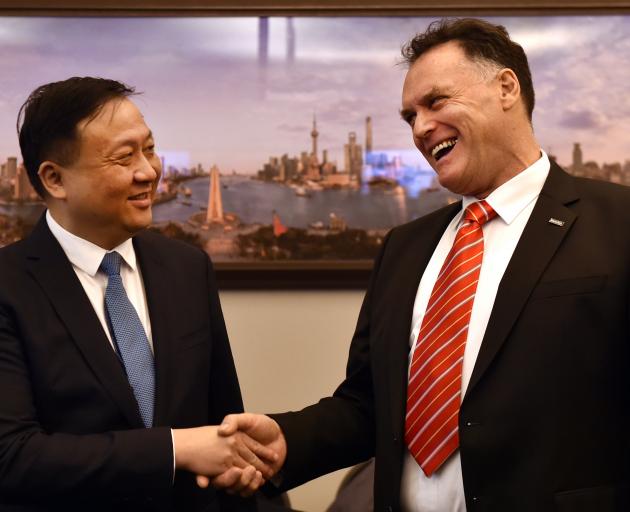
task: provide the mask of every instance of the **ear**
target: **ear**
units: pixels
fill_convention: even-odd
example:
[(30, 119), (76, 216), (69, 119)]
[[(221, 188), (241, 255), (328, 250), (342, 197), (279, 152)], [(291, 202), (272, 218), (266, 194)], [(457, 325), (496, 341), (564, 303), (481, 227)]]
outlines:
[(500, 87), (500, 100), (504, 110), (509, 110), (520, 100), (521, 96), (520, 84), (514, 71), (508, 68), (504, 68), (498, 73), (497, 77)]
[(64, 185), (63, 175), (65, 170), (57, 163), (50, 161), (43, 161), (39, 167), (38, 171), (38, 175), (46, 192), (52, 197), (58, 199), (64, 199), (66, 196), (66, 191)]

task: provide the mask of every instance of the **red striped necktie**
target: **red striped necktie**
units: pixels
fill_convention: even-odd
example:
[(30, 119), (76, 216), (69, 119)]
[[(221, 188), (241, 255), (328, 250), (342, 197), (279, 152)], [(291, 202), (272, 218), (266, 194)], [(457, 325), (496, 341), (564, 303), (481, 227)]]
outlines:
[(483, 257), (484, 246), (482, 225), (496, 216), (496, 212), (484, 201), (469, 204), (464, 213), (462, 223), (438, 276), (427, 306), (410, 366), (405, 427), (405, 441), (411, 453), (428, 477), (440, 467), (459, 446), (458, 425), (461, 394), (462, 366), (469, 324)]

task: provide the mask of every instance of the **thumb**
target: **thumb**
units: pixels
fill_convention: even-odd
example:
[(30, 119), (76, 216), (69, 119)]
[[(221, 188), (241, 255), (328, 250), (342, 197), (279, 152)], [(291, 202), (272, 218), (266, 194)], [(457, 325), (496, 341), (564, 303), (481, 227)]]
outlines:
[(210, 482), (208, 478), (206, 476), (198, 475), (197, 474), (196, 479), (196, 480), (198, 487), (202, 488), (206, 488), (208, 487)]
[(218, 429), (219, 436), (229, 436), (233, 434), (237, 431), (246, 431), (254, 426), (255, 422), (255, 415), (248, 413), (243, 413), (239, 414), (231, 414), (226, 416)]
[(218, 434), (221, 436), (229, 436), (235, 433), (239, 428), (239, 424), (238, 415), (232, 414), (225, 416), (222, 422), (218, 429)]

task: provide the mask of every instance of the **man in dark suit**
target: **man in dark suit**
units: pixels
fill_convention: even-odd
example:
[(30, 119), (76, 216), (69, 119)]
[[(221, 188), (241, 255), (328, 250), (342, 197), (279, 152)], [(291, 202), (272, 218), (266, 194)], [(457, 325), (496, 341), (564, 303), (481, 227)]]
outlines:
[(280, 453), (278, 484), (287, 489), (322, 474), (375, 456), (374, 503), (377, 511), (455, 512), (472, 511), (518, 512), (585, 511), (629, 511), (630, 448), (630, 188), (569, 176), (544, 154), (534, 137), (531, 121), (535, 97), (526, 56), (503, 28), (477, 19), (437, 21), (403, 49), (409, 66), (402, 94), (402, 118), (410, 125), (416, 146), (434, 168), (443, 187), (462, 195), (464, 200), (390, 231), (376, 260), (350, 349), (346, 378), (333, 395), (299, 412), (267, 416), (247, 414), (226, 417), (225, 435), (241, 429)]
[(161, 170), (152, 134), (130, 97), (135, 91), (116, 81), (85, 77), (39, 86), (21, 109), (20, 147), (31, 182), (49, 208), (27, 239), (0, 250), (0, 510), (250, 510), (251, 502), (196, 487), (194, 474), (213, 475), (223, 473), (248, 495), (260, 485), (265, 467), (257, 456), (274, 456), (245, 435), (228, 439), (218, 436), (216, 426), (227, 413), (242, 411), (242, 401), (210, 261), (203, 251), (143, 230), (151, 221), (151, 205)]

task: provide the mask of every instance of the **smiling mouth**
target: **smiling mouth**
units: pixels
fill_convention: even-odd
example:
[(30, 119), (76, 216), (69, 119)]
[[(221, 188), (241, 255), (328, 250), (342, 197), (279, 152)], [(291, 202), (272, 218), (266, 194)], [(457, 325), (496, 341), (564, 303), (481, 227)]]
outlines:
[(437, 161), (438, 161), (452, 151), (452, 150), (459, 140), (456, 138), (451, 138), (453, 139), (448, 139), (442, 142), (434, 147), (431, 152), (432, 157)]
[(128, 199), (131, 200), (144, 200), (149, 198), (150, 196), (149, 192), (142, 192), (144, 193), (137, 194), (129, 197)]

